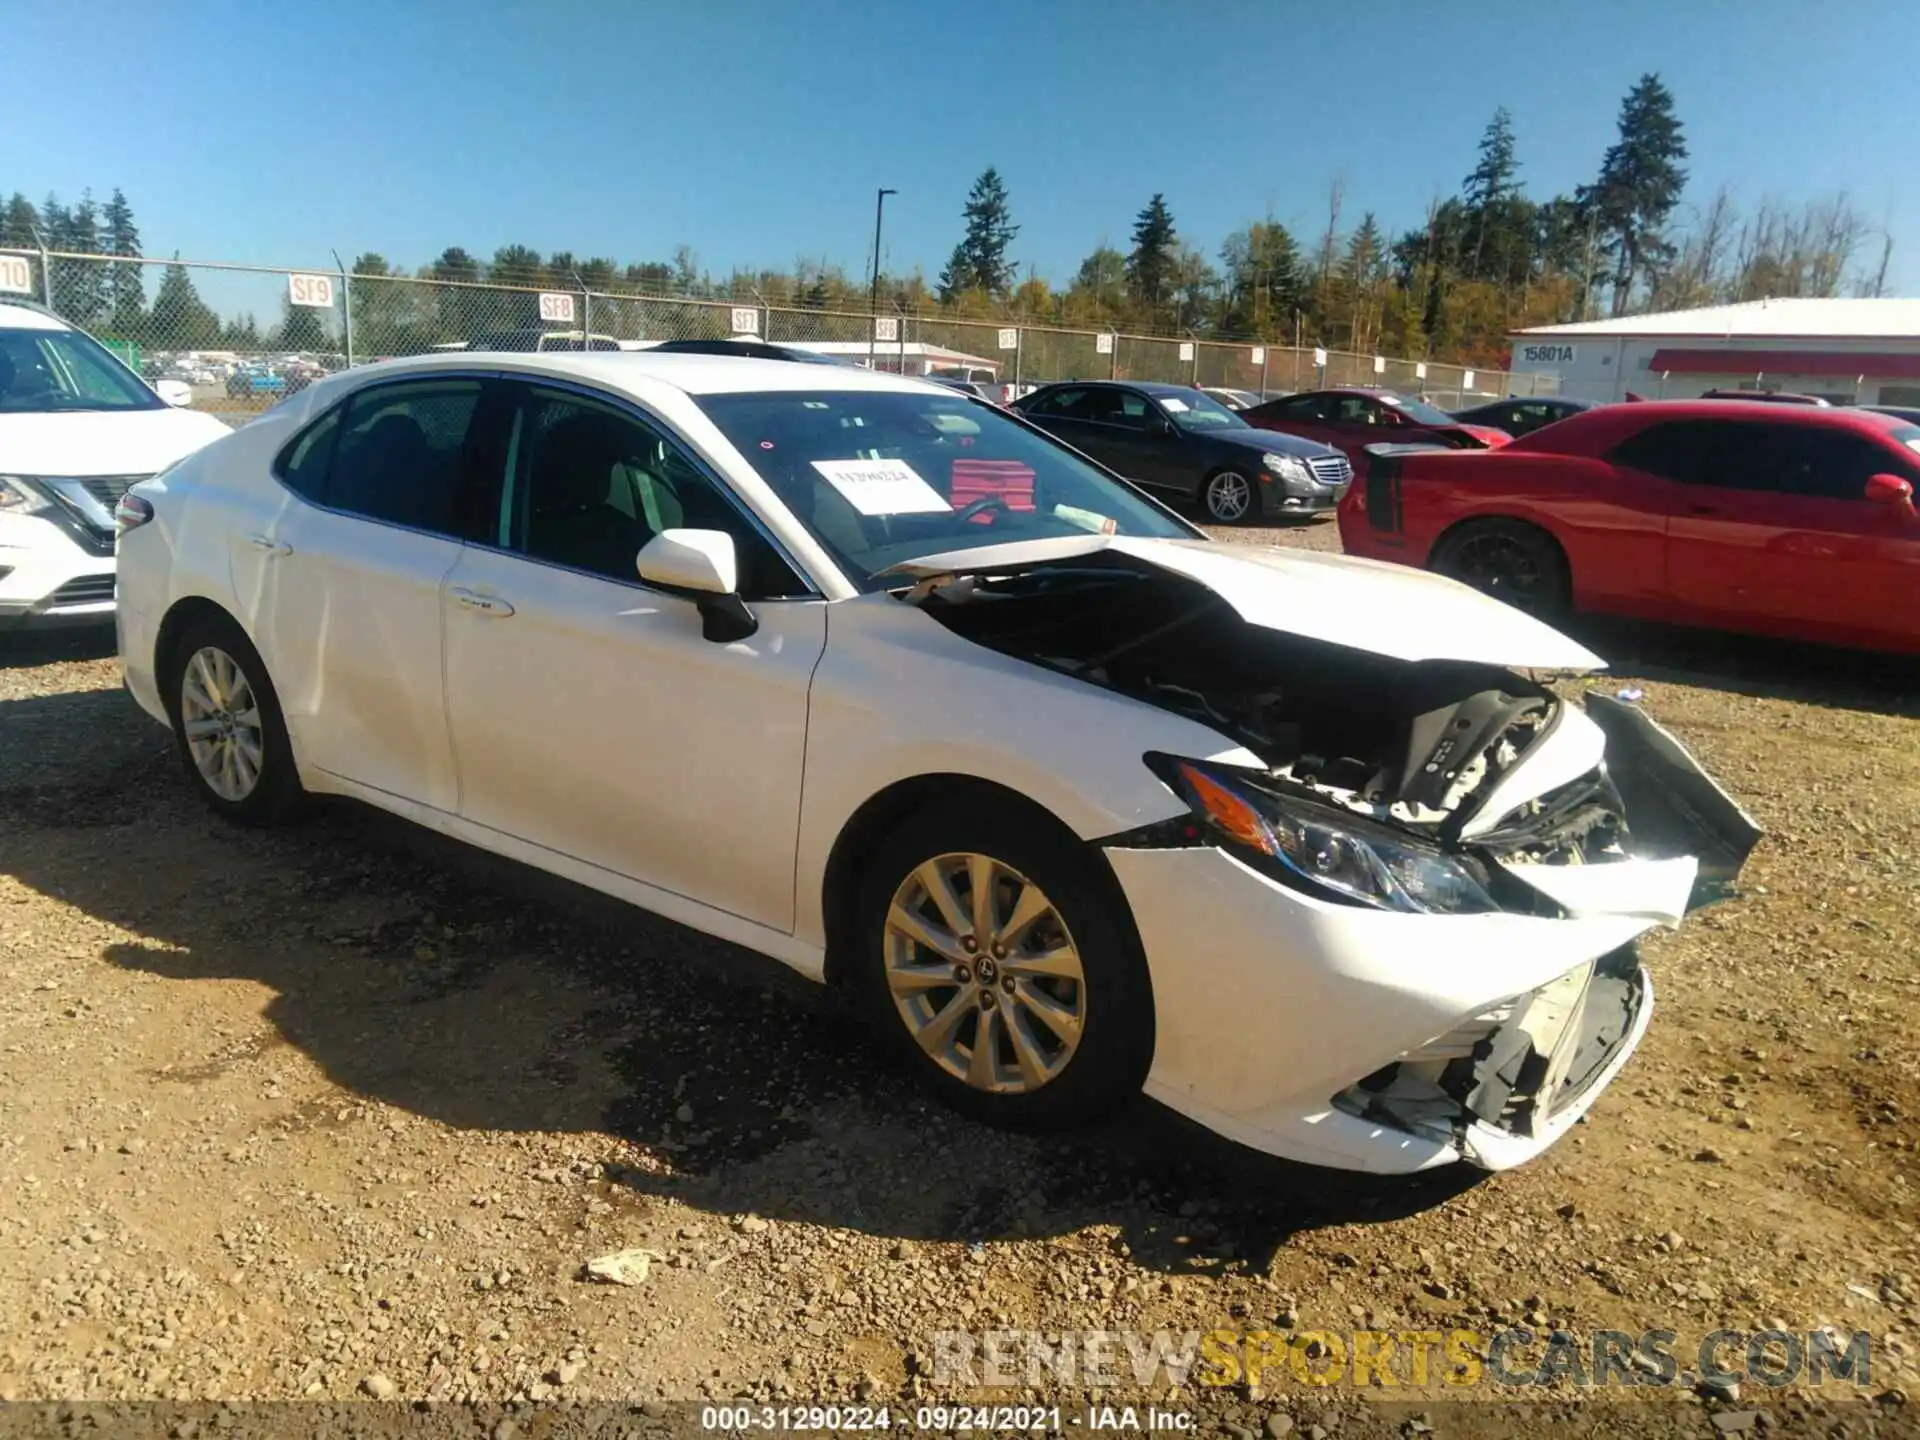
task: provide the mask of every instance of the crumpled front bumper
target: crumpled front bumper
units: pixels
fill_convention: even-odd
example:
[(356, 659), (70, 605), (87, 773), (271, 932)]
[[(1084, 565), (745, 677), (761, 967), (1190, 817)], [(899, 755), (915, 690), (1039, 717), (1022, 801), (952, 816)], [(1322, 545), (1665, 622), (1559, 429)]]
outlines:
[(1616, 893), (1636, 911), (1553, 918), (1515, 914), (1433, 915), (1394, 913), (1331, 903), (1284, 886), (1214, 847), (1168, 849), (1110, 848), (1105, 852), (1128, 898), (1150, 967), (1156, 1018), (1156, 1052), (1145, 1089), (1158, 1100), (1237, 1143), (1307, 1163), (1381, 1173), (1408, 1173), (1462, 1160), (1492, 1170), (1517, 1165), (1548, 1147), (1578, 1120), (1621, 1069), (1644, 1033), (1652, 1008), (1652, 985), (1635, 960), (1624, 1023), (1607, 1036), (1603, 1062), (1578, 1071), (1578, 1091), (1490, 1122), (1463, 1109), (1455, 1124), (1412, 1128), (1365, 1117), (1334, 1103), (1357, 1085), (1503, 1006), (1610, 956), (1621, 971), (1620, 951), (1672, 909), (1691, 879), (1657, 862), (1622, 861), (1613, 866)]

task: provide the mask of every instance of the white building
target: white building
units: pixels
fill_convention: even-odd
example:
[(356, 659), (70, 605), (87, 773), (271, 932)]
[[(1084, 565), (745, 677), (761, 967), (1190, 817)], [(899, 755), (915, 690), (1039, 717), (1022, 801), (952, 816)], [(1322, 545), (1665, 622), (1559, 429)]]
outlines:
[(1512, 334), (1512, 371), (1558, 376), (1560, 394), (1595, 401), (1619, 401), (1630, 393), (1645, 398), (1693, 397), (1714, 389), (1748, 389), (1813, 394), (1840, 403), (1920, 405), (1920, 299), (1833, 299), (1785, 298), (1529, 329)]

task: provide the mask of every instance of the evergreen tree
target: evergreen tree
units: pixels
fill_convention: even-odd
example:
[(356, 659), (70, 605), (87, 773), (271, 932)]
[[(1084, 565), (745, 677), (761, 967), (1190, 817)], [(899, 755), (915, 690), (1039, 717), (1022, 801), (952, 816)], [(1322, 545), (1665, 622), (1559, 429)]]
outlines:
[(1615, 315), (1626, 314), (1637, 280), (1655, 277), (1675, 252), (1665, 233), (1665, 224), (1682, 191), (1689, 172), (1681, 164), (1689, 154), (1671, 93), (1655, 73), (1647, 73), (1637, 81), (1622, 102), (1617, 122), (1618, 139), (1606, 152), (1595, 184), (1581, 189), (1578, 198), (1597, 235), (1601, 254), (1611, 262), (1612, 310)]
[[(22, 193), (15, 191), (0, 212), (0, 247), (29, 251), (38, 250), (38, 216), (32, 204)], [(39, 258), (35, 256), (29, 260), (32, 290), (35, 299), (40, 298), (42, 285)]]
[(1308, 289), (1297, 244), (1285, 226), (1270, 220), (1256, 223), (1229, 236), (1219, 252), (1225, 273), (1226, 297), (1220, 326), (1226, 332), (1266, 337), (1290, 335), (1294, 314), (1306, 306)]
[(31, 202), (21, 193), (16, 191), (12, 194), (0, 216), (0, 244), (10, 248), (27, 249), (38, 248), (37, 234), (38, 218)]
[[(111, 330), (116, 337), (132, 341), (142, 338), (145, 324), (143, 267), (138, 264), (117, 264), (110, 267), (107, 283)], [(141, 241), (130, 207), (121, 189), (116, 186), (102, 212), (105, 253), (131, 260), (141, 256)]]
[[(474, 293), (447, 285), (435, 290), (433, 298), (432, 338), (427, 344), (471, 339), (483, 326), (474, 323)], [(445, 249), (427, 268), (427, 277), (436, 281), (473, 283), (480, 278), (480, 262), (463, 248), (456, 246)]]
[(1517, 192), (1516, 176), (1519, 168), (1515, 153), (1515, 143), (1510, 112), (1503, 105), (1496, 110), (1479, 144), (1478, 163), (1463, 183), (1462, 199), (1471, 218), (1474, 244), (1468, 273), (1477, 279), (1484, 274), (1482, 266), (1487, 249), (1489, 229), (1497, 224), (1503, 213), (1505, 201)]
[(332, 348), (325, 322), (325, 312), (314, 306), (296, 305), (283, 298), (283, 316), (274, 338), (275, 347), (284, 351), (303, 352), (323, 351)]
[(436, 280), (473, 282), (480, 278), (480, 265), (478, 260), (462, 248), (455, 245), (444, 250), (428, 268), (428, 277)]
[[(1347, 344), (1356, 351), (1371, 348), (1379, 332), (1382, 297), (1380, 293), (1388, 274), (1385, 242), (1374, 215), (1366, 212), (1360, 225), (1350, 237), (1336, 273), (1336, 293), (1344, 314), (1338, 317), (1346, 322)], [(1326, 321), (1335, 317), (1322, 317), (1324, 329)]]
[(157, 291), (148, 327), (148, 340), (157, 347), (171, 349), (205, 348), (214, 345), (221, 336), (222, 328), (217, 316), (200, 298), (184, 265), (178, 263), (176, 255), (175, 262), (167, 265)]
[[(54, 304), (63, 319), (85, 328), (95, 328), (107, 309), (106, 268), (94, 260), (54, 260)], [(90, 256), (100, 253), (99, 213), (90, 191), (83, 191), (81, 200), (64, 212), (59, 249)]]
[(1161, 319), (1178, 252), (1178, 241), (1173, 219), (1162, 193), (1155, 193), (1137, 218), (1132, 234), (1132, 249), (1126, 261), (1126, 274), (1129, 292), (1143, 308), (1143, 318), (1150, 321)]
[(978, 291), (997, 298), (1005, 298), (1017, 268), (1006, 254), (1020, 228), (1011, 223), (1007, 191), (995, 168), (990, 165), (973, 183), (963, 213), (966, 228), (938, 281), (941, 303), (950, 303), (967, 291)]
[(50, 191), (42, 204), (38, 220), (40, 239), (47, 249), (58, 250), (67, 248), (69, 217), (67, 209), (59, 202), (56, 195)]

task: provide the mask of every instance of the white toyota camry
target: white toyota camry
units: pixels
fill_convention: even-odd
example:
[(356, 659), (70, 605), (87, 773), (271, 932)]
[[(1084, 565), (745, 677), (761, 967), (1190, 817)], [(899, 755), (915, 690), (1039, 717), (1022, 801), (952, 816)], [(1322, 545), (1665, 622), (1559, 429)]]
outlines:
[(1600, 666), (1588, 650), (1525, 615), (1438, 576), (1319, 554), (1217, 544), (1110, 473), (1003, 411), (922, 381), (766, 359), (566, 353), (434, 356), (332, 376), (129, 493), (119, 506), (119, 645), (131, 694), (174, 730), (190, 781), (216, 811), (245, 822), (272, 820), (308, 791), (346, 794), (620, 897), (854, 990), (891, 1044), (957, 1107), (994, 1122), (1049, 1126), (1081, 1120), (1141, 1090), (1238, 1142), (1314, 1163), (1384, 1172), (1523, 1161), (1567, 1130), (1624, 1064), (1648, 1023), (1653, 991), (1633, 941), (1736, 873), (1758, 832), (1676, 743), (1629, 703), (1558, 699), (1541, 678)]

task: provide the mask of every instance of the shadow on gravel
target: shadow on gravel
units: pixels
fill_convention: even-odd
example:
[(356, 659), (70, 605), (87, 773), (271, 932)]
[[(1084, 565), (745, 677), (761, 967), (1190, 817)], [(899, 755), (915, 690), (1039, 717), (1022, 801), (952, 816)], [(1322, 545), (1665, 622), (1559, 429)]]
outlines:
[(1906, 717), (1920, 716), (1920, 658), (1592, 616), (1578, 616), (1563, 628), (1610, 662), (1609, 673), (1621, 677), (1690, 684), (1734, 694)]
[(67, 661), (104, 659), (117, 654), (116, 632), (110, 623), (43, 631), (0, 631), (0, 670), (23, 669)]
[(1043, 1137), (1010, 1135), (968, 1123), (935, 1104), (889, 1063), (835, 996), (768, 961), (567, 883), (352, 803), (316, 804), (299, 824), (269, 833), (234, 830), (206, 814), (185, 788), (166, 736), (116, 690), (0, 702), (0, 868), (40, 892), (145, 937), (106, 949), (109, 962), (176, 980), (243, 978), (273, 991), (264, 1014), (277, 1033), (244, 1042), (188, 1033), (153, 1085), (205, 1086), (280, 1040), (299, 1048), (344, 1089), (445, 1125), (489, 1132), (547, 1132), (606, 1167), (608, 1194), (669, 1196), (721, 1215), (756, 1212), (893, 1237), (964, 1242), (1070, 1234), (1090, 1225), (1111, 1225), (1142, 1264), (1194, 1274), (1261, 1266), (1297, 1232), (1327, 1225), (1388, 1220), (1444, 1202), (1472, 1180), (1466, 1175), (1376, 1181), (1295, 1167), (1233, 1147), (1143, 1099), (1094, 1130)]

